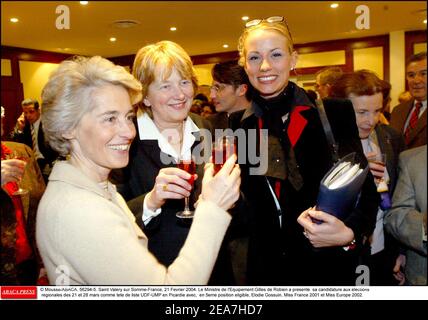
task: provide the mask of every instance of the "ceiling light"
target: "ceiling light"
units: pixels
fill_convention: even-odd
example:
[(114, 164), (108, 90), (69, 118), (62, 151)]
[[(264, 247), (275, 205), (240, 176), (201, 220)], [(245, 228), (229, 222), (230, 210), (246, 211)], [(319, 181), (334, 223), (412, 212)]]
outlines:
[(109, 40), (112, 42), (115, 42), (117, 39), (115, 37), (111, 37)]
[(83, 5), (87, 5), (88, 3), (88, 1), (80, 1), (80, 4)]
[(228, 48), (230, 46), (228, 44), (224, 44), (223, 47), (224, 48)]
[(132, 20), (127, 19), (123, 20), (117, 20), (112, 23), (113, 27), (117, 28), (124, 29), (135, 27), (139, 25), (140, 23), (140, 22), (136, 20)]
[(425, 24), (427, 24), (427, 19), (424, 19), (423, 22)]
[(11, 18), (10, 21), (14, 23), (17, 23), (19, 21), (18, 18)]
[(334, 3), (330, 5), (330, 7), (336, 9), (334, 8), (338, 8), (339, 4), (338, 3)]
[(178, 29), (176, 27), (172, 27), (171, 26), (170, 31), (175, 31)]
[(249, 17), (248, 16), (244, 16), (241, 18), (244, 22), (245, 21), (249, 20)]

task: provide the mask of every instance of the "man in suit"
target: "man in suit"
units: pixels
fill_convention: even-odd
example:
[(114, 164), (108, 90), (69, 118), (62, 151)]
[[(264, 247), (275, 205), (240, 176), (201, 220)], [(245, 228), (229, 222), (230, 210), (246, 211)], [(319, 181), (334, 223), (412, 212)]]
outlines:
[(405, 249), (405, 254), (400, 256), (397, 260), (397, 270), (400, 265), (404, 268), (406, 284), (413, 285), (427, 285), (427, 176), (427, 146), (425, 145), (420, 147), (408, 150), (400, 154), (399, 167), (399, 176), (397, 185), (394, 193), (392, 207), (385, 217), (385, 229), (404, 245)]
[(31, 99), (26, 99), (21, 104), (23, 112), (19, 118), (11, 135), (11, 139), (17, 142), (20, 142), (25, 144), (32, 148), (46, 183), (54, 162), (58, 157), (58, 153), (51, 148), (45, 140), (45, 138), (41, 121), (41, 114), (38, 101)]
[(400, 104), (392, 110), (390, 125), (405, 136), (406, 144), (407, 148), (413, 148), (427, 144), (427, 57), (426, 51), (411, 56), (406, 65), (406, 77), (410, 93), (413, 97), (410, 101)]
[(210, 97), (218, 113), (212, 116), (208, 116), (208, 120), (212, 123), (214, 129), (224, 129), (229, 128), (229, 116), (231, 113), (246, 109), (251, 103), (252, 88), (249, 82), (248, 77), (243, 67), (238, 64), (236, 60), (234, 60), (216, 64), (212, 70), (213, 83), (210, 90)]

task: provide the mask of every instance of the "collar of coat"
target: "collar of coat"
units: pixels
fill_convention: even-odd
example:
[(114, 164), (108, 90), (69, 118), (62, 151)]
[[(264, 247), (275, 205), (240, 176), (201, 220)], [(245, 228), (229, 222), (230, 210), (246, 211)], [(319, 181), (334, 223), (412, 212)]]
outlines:
[[(300, 190), (303, 185), (303, 179), (299, 171), (295, 155), (294, 148), (307, 124), (307, 120), (301, 113), (304, 111), (315, 107), (306, 94), (305, 91), (292, 82), (290, 80), (288, 87), (281, 94), (287, 94), (287, 99), (291, 99), (291, 105), (289, 117), (288, 116), (287, 134), (291, 147), (285, 150), (286, 173), (286, 177), (296, 190)], [(257, 102), (253, 100), (251, 105), (244, 113), (241, 119), (241, 123), (242, 127), (246, 127), (245, 122), (249, 119), (254, 117), (261, 118), (266, 110), (260, 106), (259, 106)]]

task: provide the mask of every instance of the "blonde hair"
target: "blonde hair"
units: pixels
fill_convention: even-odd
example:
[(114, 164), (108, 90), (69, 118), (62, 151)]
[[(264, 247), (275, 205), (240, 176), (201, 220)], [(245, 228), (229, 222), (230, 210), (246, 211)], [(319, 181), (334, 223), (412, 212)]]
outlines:
[[(183, 79), (191, 79), (194, 91), (195, 93), (198, 87), (197, 79), (191, 59), (184, 49), (176, 43), (169, 41), (161, 41), (154, 44), (148, 45), (140, 49), (136, 55), (133, 66), (133, 76), (140, 81), (142, 85), (142, 93), (143, 97), (146, 97), (148, 92), (148, 87), (157, 79), (167, 80), (175, 68)], [(150, 110), (141, 102), (139, 107), (146, 112)], [(159, 71), (159, 75), (155, 73)], [(156, 70), (158, 66), (160, 68)], [(147, 112), (151, 115), (151, 112)]]
[(246, 59), (245, 42), (250, 33), (256, 30), (271, 30), (276, 32), (282, 35), (287, 39), (288, 48), (290, 54), (294, 52), (294, 46), (291, 34), (285, 22), (274, 22), (272, 23), (264, 20), (256, 25), (246, 28), (245, 28), (238, 41), (238, 49), (240, 58), (239, 59), (239, 64), (244, 67)]
[(50, 76), (48, 82), (44, 87), (42, 93), (42, 118), (44, 133), (51, 147), (64, 156), (70, 153), (71, 144), (63, 135), (72, 130), (77, 126), (84, 114), (92, 110), (94, 101), (92, 95), (94, 89), (110, 84), (124, 87), (128, 91), (132, 105), (138, 103), (142, 99), (141, 90), (141, 85), (125, 68), (115, 65), (110, 61), (99, 56), (95, 56), (90, 58), (80, 56), (76, 56), (69, 60), (63, 61), (56, 70)]

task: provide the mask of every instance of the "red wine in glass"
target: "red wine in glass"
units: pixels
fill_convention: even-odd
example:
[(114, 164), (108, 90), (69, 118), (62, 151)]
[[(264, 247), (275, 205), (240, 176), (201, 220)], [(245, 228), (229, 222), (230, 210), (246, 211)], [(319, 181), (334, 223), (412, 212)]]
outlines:
[(229, 157), (236, 153), (236, 149), (235, 136), (223, 136), (214, 143), (212, 151), (212, 159), (214, 166), (214, 174), (218, 173), (222, 167)]
[[(177, 165), (178, 168), (183, 170), (192, 175), (191, 176), (188, 180), (186, 181), (193, 186), (194, 182), (194, 176), (196, 172), (196, 165), (193, 159), (180, 159)], [(191, 211), (189, 207), (189, 197), (185, 197), (185, 207), (183, 211), (180, 211), (176, 213), (176, 217), (186, 219), (193, 218), (194, 214), (194, 211)]]
[(177, 166), (178, 166), (178, 168), (183, 170), (190, 174), (191, 174), (191, 178), (187, 180), (189, 184), (191, 184), (193, 187), (194, 181), (194, 175), (196, 172), (196, 165), (194, 161), (192, 160), (180, 160)]
[[(21, 155), (20, 153), (16, 151), (12, 151), (12, 153), (7, 157), (10, 159), (17, 159), (25, 162), (25, 164), (24, 169), (29, 159), (30, 158)], [(20, 180), (17, 184), (18, 189), (13, 192), (12, 195), (16, 196), (20, 195), (24, 195), (29, 193), (29, 190), (21, 187), (21, 181), (22, 177), (20, 177)]]

